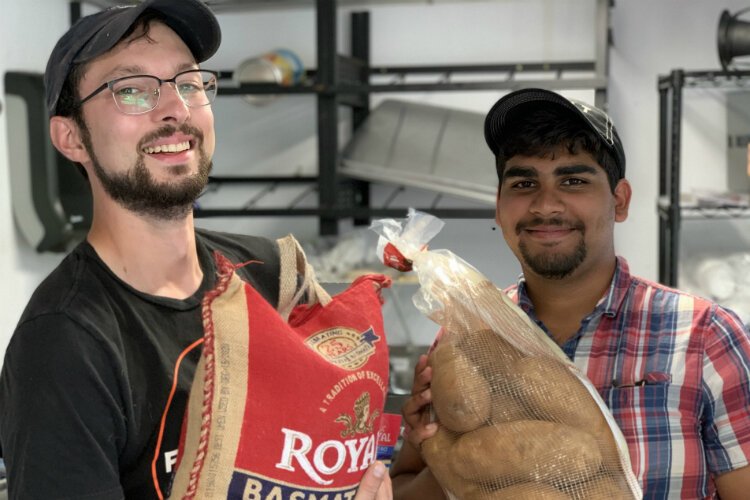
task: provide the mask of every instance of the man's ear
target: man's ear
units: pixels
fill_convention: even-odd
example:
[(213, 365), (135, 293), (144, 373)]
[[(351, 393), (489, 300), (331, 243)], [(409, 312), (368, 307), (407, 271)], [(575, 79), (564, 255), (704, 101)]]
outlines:
[(616, 186), (614, 191), (615, 205), (615, 222), (622, 222), (626, 220), (628, 215), (630, 201), (632, 194), (632, 189), (629, 183), (626, 179), (621, 179)]
[(72, 161), (78, 163), (86, 163), (90, 161), (89, 155), (81, 139), (81, 134), (79, 128), (71, 117), (54, 116), (50, 118), (49, 130), (52, 142), (56, 149), (67, 158)]

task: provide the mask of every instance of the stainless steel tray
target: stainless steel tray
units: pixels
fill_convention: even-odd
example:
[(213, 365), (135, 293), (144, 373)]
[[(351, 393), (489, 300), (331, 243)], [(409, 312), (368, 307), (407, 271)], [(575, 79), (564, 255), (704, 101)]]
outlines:
[(494, 207), (497, 183), (493, 157), (484, 140), (483, 130), (484, 114), (413, 102), (390, 99), (384, 101), (372, 110), (366, 121), (357, 130), (343, 152), (340, 173), (353, 178), (417, 187), (479, 201)]

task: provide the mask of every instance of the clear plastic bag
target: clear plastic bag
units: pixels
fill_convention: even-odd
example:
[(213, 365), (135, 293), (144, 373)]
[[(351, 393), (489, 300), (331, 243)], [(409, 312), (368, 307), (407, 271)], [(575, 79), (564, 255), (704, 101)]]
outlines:
[(382, 220), (373, 222), (371, 228), (380, 235), (378, 254), (388, 266), (416, 272), (421, 286), (413, 301), (419, 310), (442, 327), (439, 339), (428, 357), (433, 370), (431, 386), (434, 414), (440, 425), (437, 435), (422, 444), (422, 453), (433, 474), (452, 498), (486, 500), (506, 498), (577, 499), (599, 498), (616, 499), (642, 498), (641, 491), (630, 464), (626, 443), (610, 412), (594, 387), (553, 341), (510, 299), (476, 269), (448, 250), (427, 250), (427, 244), (442, 228), (443, 222), (430, 215), (410, 210), (406, 221)]

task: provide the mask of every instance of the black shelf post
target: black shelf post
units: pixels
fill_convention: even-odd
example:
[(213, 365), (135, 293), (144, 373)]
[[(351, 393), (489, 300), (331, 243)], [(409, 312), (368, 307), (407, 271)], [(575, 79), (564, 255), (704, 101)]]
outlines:
[(672, 71), (668, 77), (659, 80), (659, 138), (660, 142), (659, 155), (660, 168), (659, 185), (659, 282), (668, 286), (677, 286), (678, 277), (679, 245), (681, 218), (680, 195), (680, 185), (682, 93), (685, 82), (685, 74), (683, 70), (677, 69)]
[(657, 205), (658, 219), (658, 278), (659, 282), (665, 284), (667, 279), (667, 269), (669, 265), (669, 261), (668, 256), (670, 251), (669, 242), (670, 223), (666, 209), (663, 205), (663, 200), (667, 200), (669, 191), (667, 169), (668, 156), (667, 149), (667, 138), (669, 121), (667, 120), (668, 107), (668, 87), (660, 80), (658, 89), (659, 93), (659, 201)]
[(667, 268), (666, 284), (670, 286), (676, 286), (678, 281), (677, 274), (679, 254), (679, 242), (681, 219), (680, 196), (681, 128), (682, 112), (682, 93), (684, 82), (684, 72), (680, 70), (674, 70), (671, 75), (672, 90), (671, 95), (671, 126), (669, 130), (670, 147), (667, 153), (669, 157), (670, 180), (669, 185), (669, 218), (671, 225), (669, 232), (669, 264)]
[(338, 182), (337, 167), (339, 157), (338, 148), (338, 113), (337, 94), (332, 91), (337, 82), (336, 74), (337, 68), (337, 26), (336, 19), (337, 11), (336, 0), (316, 0), (317, 84), (321, 89), (317, 94), (318, 159), (319, 177), (318, 181), (319, 205), (324, 212), (319, 218), (319, 235), (338, 235), (338, 218), (324, 214), (338, 207), (337, 198), (337, 186)]
[(71, 26), (77, 22), (82, 16), (82, 7), (80, 1), (71, 1), (69, 5), (69, 9), (70, 23)]
[[(358, 79), (361, 84), (369, 84), (370, 60), (370, 35), (369, 12), (352, 12), (351, 17), (351, 54), (354, 59), (363, 64), (359, 72)], [(353, 179), (352, 184), (354, 206), (361, 208), (370, 207), (370, 186), (369, 182)], [(370, 93), (363, 93), (360, 97), (363, 104), (352, 108), (352, 133), (363, 124), (370, 112)], [(354, 225), (369, 225), (370, 221), (369, 217), (363, 218), (354, 218)]]

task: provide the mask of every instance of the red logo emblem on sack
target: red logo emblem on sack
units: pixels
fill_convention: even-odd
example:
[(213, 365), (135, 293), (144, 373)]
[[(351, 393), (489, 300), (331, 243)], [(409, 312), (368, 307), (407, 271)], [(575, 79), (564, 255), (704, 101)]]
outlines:
[(345, 327), (334, 327), (313, 334), (305, 340), (306, 345), (315, 351), (328, 361), (340, 367), (350, 370), (354, 370), (363, 366), (375, 352), (375, 343), (379, 341), (380, 337), (376, 335), (372, 327), (364, 332)]

